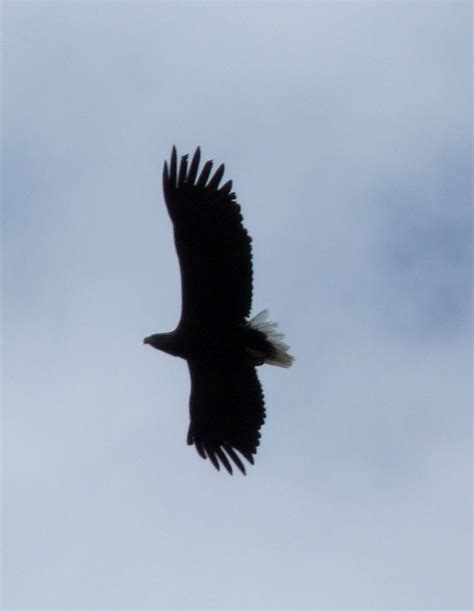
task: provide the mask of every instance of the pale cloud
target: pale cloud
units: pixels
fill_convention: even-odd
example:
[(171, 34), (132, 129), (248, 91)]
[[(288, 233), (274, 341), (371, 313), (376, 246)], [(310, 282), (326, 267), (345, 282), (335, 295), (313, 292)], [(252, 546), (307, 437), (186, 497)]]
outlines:
[[(471, 353), (469, 288), (471, 266), (470, 5), (459, 3), (303, 3), (247, 4), (8, 3), (3, 10), (3, 209), (4, 239), (3, 582), (5, 607), (109, 607), (470, 608), (470, 459)], [(153, 331), (172, 329), (180, 316), (179, 273), (169, 221), (161, 197), (161, 165), (174, 143), (182, 154), (201, 144), (204, 156), (225, 162), (254, 242), (255, 311), (268, 306), (288, 338), (297, 363), (290, 371), (262, 370), (268, 416), (255, 466), (246, 478), (217, 473), (185, 445), (189, 380), (185, 363), (144, 349), (140, 339)]]

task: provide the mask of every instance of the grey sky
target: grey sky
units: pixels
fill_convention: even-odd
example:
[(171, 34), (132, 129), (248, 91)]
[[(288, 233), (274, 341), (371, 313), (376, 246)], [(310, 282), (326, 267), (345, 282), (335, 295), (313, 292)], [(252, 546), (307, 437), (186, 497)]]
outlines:
[[(3, 455), (3, 606), (7, 608), (471, 608), (471, 460), (471, 16), (471, 3), (85, 3), (9, 3), (3, 5)], [(189, 382), (186, 364), (141, 345), (143, 335), (174, 329), (180, 310), (179, 271), (161, 189), (161, 168), (174, 143), (183, 154), (201, 144), (203, 156), (226, 164), (254, 244), (254, 312), (267, 307), (285, 333), (296, 360), (293, 369), (261, 368), (268, 414), (256, 463), (246, 478), (217, 472), (185, 444)]]

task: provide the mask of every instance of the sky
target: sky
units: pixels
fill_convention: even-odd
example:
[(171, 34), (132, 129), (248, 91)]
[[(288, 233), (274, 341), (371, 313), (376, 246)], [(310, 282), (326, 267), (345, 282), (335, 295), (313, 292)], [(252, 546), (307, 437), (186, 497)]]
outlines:
[[(296, 609), (471, 609), (471, 404), (472, 400), (471, 221), (472, 5), (461, 2), (334, 2), (197, 2), (114, 3), (3, 2), (2, 13), (2, 242), (3, 262), (2, 561), (3, 608)], [(161, 195), (161, 169), (174, 143), (181, 155), (201, 146), (203, 158), (225, 163), (254, 246), (254, 313), (268, 307), (297, 358), (292, 369), (259, 368), (268, 413), (256, 462), (246, 475), (218, 472), (187, 445), (189, 381), (186, 363), (142, 345), (144, 335), (174, 329), (180, 314), (180, 280), (171, 227)]]

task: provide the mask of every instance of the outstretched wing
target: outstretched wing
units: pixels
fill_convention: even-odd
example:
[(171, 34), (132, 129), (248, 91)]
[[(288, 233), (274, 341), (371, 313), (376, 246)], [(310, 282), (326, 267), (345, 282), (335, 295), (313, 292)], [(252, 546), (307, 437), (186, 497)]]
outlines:
[(230, 180), (219, 188), (224, 171), (223, 163), (211, 178), (212, 161), (206, 161), (199, 175), (200, 149), (196, 150), (188, 168), (188, 155), (182, 157), (178, 167), (176, 148), (173, 148), (169, 165), (165, 161), (163, 173), (163, 190), (168, 211), (174, 226), (174, 237), (181, 270), (182, 298), (181, 323), (216, 324), (241, 321), (250, 314), (252, 291), (251, 239), (242, 224), (242, 218)]
[(237, 360), (223, 362), (215, 360), (203, 361), (188, 361), (191, 378), (190, 425), (187, 440), (189, 445), (194, 444), (199, 454), (204, 458), (208, 458), (219, 471), (221, 463), (232, 475), (232, 463), (245, 474), (245, 469), (241, 456), (253, 464), (253, 456), (256, 452), (260, 437), (260, 429), (265, 419), (264, 397), (255, 368)]

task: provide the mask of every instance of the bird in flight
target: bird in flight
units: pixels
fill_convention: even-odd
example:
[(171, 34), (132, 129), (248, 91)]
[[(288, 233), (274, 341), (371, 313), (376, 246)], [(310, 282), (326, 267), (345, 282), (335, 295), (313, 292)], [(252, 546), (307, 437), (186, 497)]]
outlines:
[(242, 223), (242, 216), (230, 180), (219, 186), (225, 170), (222, 163), (211, 177), (213, 162), (208, 160), (200, 170), (200, 147), (196, 150), (189, 164), (187, 154), (178, 162), (176, 150), (173, 146), (169, 165), (165, 160), (163, 172), (164, 199), (174, 228), (174, 237), (181, 273), (182, 305), (180, 320), (174, 332), (154, 334), (144, 338), (144, 343), (187, 361), (191, 378), (190, 417), (187, 444), (194, 445), (202, 458), (208, 458), (218, 471), (221, 465), (231, 474), (233, 465), (246, 474), (243, 458), (253, 465), (260, 438), (260, 431), (265, 419), (264, 395), (255, 368), (265, 363), (289, 368), (293, 361), (276, 323), (268, 322), (266, 309), (249, 319), (252, 297), (252, 272), (251, 239)]

